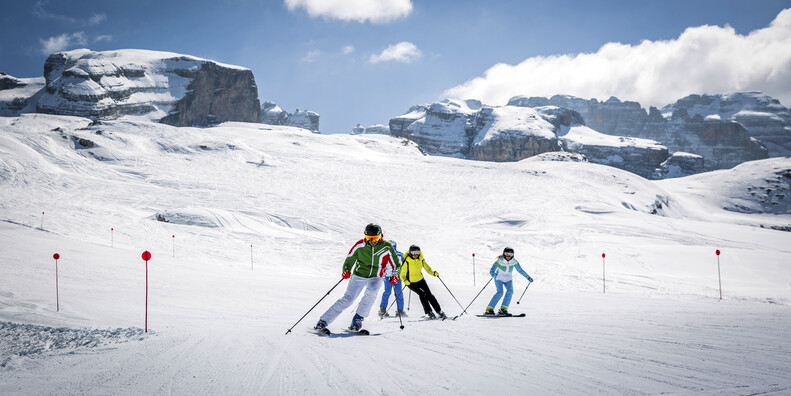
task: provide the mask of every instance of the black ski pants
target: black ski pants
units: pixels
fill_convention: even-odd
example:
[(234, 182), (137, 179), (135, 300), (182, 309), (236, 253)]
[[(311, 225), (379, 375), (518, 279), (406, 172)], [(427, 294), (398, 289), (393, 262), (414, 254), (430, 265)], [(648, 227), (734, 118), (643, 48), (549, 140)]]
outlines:
[(421, 303), (423, 307), (425, 313), (428, 314), (431, 312), (431, 308), (432, 306), (437, 313), (441, 312), (441, 308), (438, 302), (435, 297), (431, 292), (424, 278), (419, 281), (410, 283), (408, 287), (418, 295)]

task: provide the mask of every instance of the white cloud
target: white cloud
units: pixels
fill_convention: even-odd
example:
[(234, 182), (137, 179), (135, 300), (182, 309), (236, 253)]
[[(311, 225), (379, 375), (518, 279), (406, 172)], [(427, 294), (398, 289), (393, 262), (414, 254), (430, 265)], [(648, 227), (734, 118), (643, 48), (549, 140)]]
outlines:
[(329, 19), (336, 19), (346, 21), (356, 21), (362, 23), (368, 21), (375, 23), (386, 22), (404, 17), (410, 14), (413, 8), (411, 0), (285, 0), (286, 5), (291, 12), (300, 7), (305, 9), (311, 18), (321, 17)]
[(87, 41), (84, 32), (69, 33), (64, 33), (60, 35), (51, 37), (45, 40), (43, 39), (39, 39), (42, 46), (40, 50), (43, 54), (47, 55), (67, 49), (74, 46), (83, 46), (87, 44)]
[(422, 53), (413, 43), (407, 42), (401, 42), (397, 44), (389, 46), (379, 54), (373, 55), (369, 58), (369, 63), (377, 63), (391, 61), (395, 61), (409, 64), (422, 57)]
[(342, 47), (342, 53), (343, 55), (347, 55), (351, 53), (355, 50), (354, 46), (349, 45)]
[(318, 50), (310, 50), (301, 60), (302, 62), (311, 63), (317, 60), (318, 57), (322, 55), (322, 51)]
[(50, 20), (66, 24), (89, 25), (96, 25), (108, 19), (105, 13), (96, 13), (87, 19), (81, 19), (65, 15), (54, 14), (44, 9), (45, 1), (37, 1), (33, 7), (33, 14), (41, 19)]
[(96, 36), (93, 40), (93, 42), (110, 41), (112, 41), (113, 37), (112, 35), (98, 35), (100, 36)]
[(106, 14), (100, 13), (102, 14), (94, 14), (87, 20), (87, 24), (91, 25), (95, 25), (107, 20), (107, 18)]
[(726, 93), (750, 90), (759, 90), (779, 99), (787, 106), (791, 105), (791, 9), (782, 10), (768, 27), (740, 36), (729, 26), (703, 26), (687, 28), (677, 39), (662, 41), (644, 41), (637, 45), (614, 43), (604, 44), (597, 52), (529, 58), (516, 65), (497, 64), (486, 70), (483, 76), (475, 78), (444, 92), (445, 97), (481, 99), (484, 103), (495, 105), (505, 104), (514, 95), (545, 96), (556, 94), (568, 94), (586, 98), (606, 99), (613, 95), (621, 99), (638, 101), (644, 106), (663, 106), (691, 93)]

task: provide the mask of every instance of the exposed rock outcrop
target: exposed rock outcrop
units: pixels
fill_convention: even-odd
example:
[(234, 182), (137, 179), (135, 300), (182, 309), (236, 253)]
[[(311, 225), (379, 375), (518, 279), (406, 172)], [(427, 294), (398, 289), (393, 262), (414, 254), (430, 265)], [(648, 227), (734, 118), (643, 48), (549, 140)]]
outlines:
[(539, 110), (510, 106), (496, 107), (483, 106), (477, 113), (475, 119), (475, 128), (477, 132), (471, 145), (470, 158), (477, 160), (502, 162), (511, 161), (517, 161), (543, 153), (560, 150), (557, 132), (560, 128), (546, 119), (550, 118), (557, 122), (559, 108), (551, 108), (552, 117), (547, 117)]
[(559, 137), (566, 151), (577, 152), (585, 155), (589, 162), (606, 165), (629, 171), (649, 179), (658, 177), (656, 171), (669, 158), (668, 148), (652, 140), (627, 137), (619, 137), (600, 133), (586, 126), (564, 127)]
[(498, 107), (482, 105), (478, 100), (449, 100), (427, 105), (413, 106), (407, 113), (390, 120), (390, 135), (414, 140), (426, 153), (487, 161), (517, 161), (546, 153), (565, 151), (575, 152), (577, 157), (593, 163), (605, 164), (635, 173), (647, 178), (662, 176), (658, 171), (669, 156), (668, 148), (652, 140), (605, 135), (585, 126), (585, 121), (580, 113), (572, 109), (547, 104), (547, 100), (523, 101), (512, 101), (512, 105)]
[(704, 159), (702, 156), (683, 152), (675, 152), (666, 160), (661, 164), (654, 178), (659, 179), (682, 177), (704, 172)]
[(45, 85), (45, 78), (17, 78), (0, 72), (0, 116), (16, 116), (22, 113), (34, 111), (35, 102), (42, 92)]
[(349, 133), (353, 135), (370, 134), (380, 134), (389, 135), (390, 133), (389, 127), (384, 125), (378, 124), (374, 124), (364, 128), (361, 124), (357, 124)]
[(79, 116), (97, 119), (111, 119), (123, 117), (163, 122), (175, 126), (209, 125), (228, 121), (259, 122), (260, 110), (256, 86), (252, 72), (248, 69), (175, 53), (140, 50), (125, 50), (98, 52), (82, 49), (53, 54), (48, 57), (43, 70), (47, 88), (36, 104), (36, 112)]
[[(566, 95), (556, 95), (549, 98), (517, 96), (509, 100), (509, 105), (532, 107), (551, 105), (572, 109), (578, 112), (584, 119), (586, 125), (599, 132), (613, 135), (630, 136), (654, 140), (662, 143), (672, 152), (679, 151), (695, 153), (705, 158), (705, 170), (711, 170), (729, 168), (746, 161), (767, 158), (768, 152), (759, 139), (751, 137), (751, 133), (734, 116), (739, 113), (746, 121), (756, 113), (744, 111), (734, 104), (752, 103), (748, 100), (724, 100), (725, 106), (719, 96), (693, 95), (680, 101), (674, 106), (665, 108), (665, 115), (652, 106), (647, 112), (636, 102), (623, 102), (613, 97), (604, 102), (600, 102), (595, 99), (588, 100)], [(756, 100), (756, 95), (751, 95), (755, 103), (762, 103), (780, 114), (788, 110), (769, 99)], [(782, 135), (782, 128), (778, 129), (779, 124), (772, 127), (774, 132), (764, 134)], [(729, 117), (721, 117), (715, 112), (714, 108), (723, 110), (719, 113)], [(778, 146), (785, 144), (782, 138), (777, 137)], [(691, 115), (686, 108), (694, 108), (696, 112)], [(787, 134), (791, 141), (791, 131)], [(755, 128), (756, 133), (761, 131)]]
[(677, 110), (683, 108), (692, 117), (699, 115), (708, 121), (717, 119), (736, 122), (743, 126), (748, 136), (759, 139), (767, 148), (769, 157), (791, 156), (791, 110), (783, 106), (778, 100), (759, 92), (741, 92), (724, 95), (690, 95), (662, 109), (664, 113), (673, 113)]
[(261, 122), (265, 124), (291, 126), (307, 129), (315, 133), (320, 133), (319, 128), (319, 123), (320, 115), (314, 111), (296, 109), (295, 114), (288, 113), (273, 102), (267, 101), (262, 105), (261, 114)]

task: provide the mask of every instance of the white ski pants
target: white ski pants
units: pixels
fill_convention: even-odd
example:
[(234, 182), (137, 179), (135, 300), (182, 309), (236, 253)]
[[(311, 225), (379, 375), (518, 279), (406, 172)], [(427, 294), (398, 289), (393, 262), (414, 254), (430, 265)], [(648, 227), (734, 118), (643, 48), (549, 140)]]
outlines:
[(361, 292), (365, 289), (365, 293), (357, 307), (356, 313), (363, 317), (367, 317), (376, 300), (379, 289), (382, 284), (381, 278), (377, 277), (367, 278), (351, 275), (345, 294), (330, 307), (321, 317), (326, 323), (330, 324), (346, 309), (354, 302)]

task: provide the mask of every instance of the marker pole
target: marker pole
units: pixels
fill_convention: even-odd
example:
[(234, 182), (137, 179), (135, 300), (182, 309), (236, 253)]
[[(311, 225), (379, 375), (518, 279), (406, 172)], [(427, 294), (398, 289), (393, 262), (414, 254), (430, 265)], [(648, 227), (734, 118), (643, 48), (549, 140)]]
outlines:
[(602, 253), (603, 274), (603, 294), (606, 294), (606, 282), (605, 263), (605, 253)]
[(721, 280), (720, 261), (719, 257), (720, 255), (720, 250), (716, 250), (717, 259), (718, 267), (719, 290), (720, 296), (720, 300), (722, 300), (722, 291)]
[(58, 253), (54, 253), (53, 258), (55, 259), (56, 269), (56, 312), (59, 312), (59, 296), (58, 277), (58, 261), (59, 257), (60, 257)]

